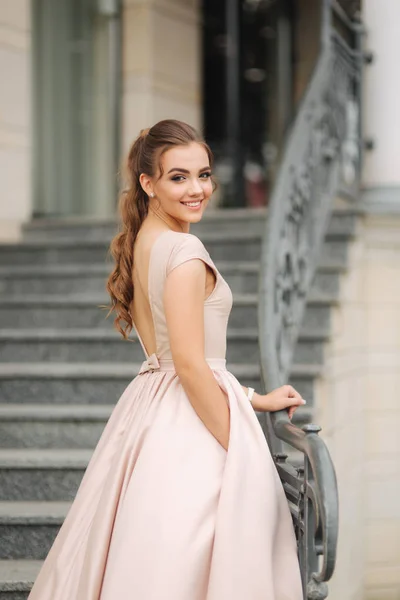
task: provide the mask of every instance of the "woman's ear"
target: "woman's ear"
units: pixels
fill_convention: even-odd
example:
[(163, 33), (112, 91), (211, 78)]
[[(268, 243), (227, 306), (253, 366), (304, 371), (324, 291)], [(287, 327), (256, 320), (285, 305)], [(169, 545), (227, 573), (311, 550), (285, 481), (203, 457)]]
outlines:
[(153, 186), (151, 178), (147, 175), (143, 173), (139, 176), (139, 181), (141, 186), (145, 193), (150, 197), (153, 192)]

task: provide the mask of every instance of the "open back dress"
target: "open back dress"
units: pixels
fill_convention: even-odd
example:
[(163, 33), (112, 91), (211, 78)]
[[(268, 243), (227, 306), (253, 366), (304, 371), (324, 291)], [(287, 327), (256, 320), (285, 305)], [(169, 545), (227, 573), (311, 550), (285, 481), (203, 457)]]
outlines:
[[(73, 503), (34, 584), (28, 600), (301, 600), (302, 593), (295, 537), (288, 504), (267, 443), (256, 415), (239, 382), (226, 368), (226, 345), (228, 320), (232, 305), (232, 293), (200, 240), (194, 235), (167, 230), (158, 236), (152, 246), (149, 265), (148, 291), (155, 332), (157, 352), (149, 356), (139, 335), (146, 359), (116, 404), (88, 465)], [(215, 287), (204, 303), (205, 357), (219, 385), (225, 393), (230, 406), (230, 438), (227, 452), (205, 426), (194, 410), (176, 373), (171, 355), (162, 298), (166, 277), (177, 266), (191, 259), (202, 259), (216, 274)]]

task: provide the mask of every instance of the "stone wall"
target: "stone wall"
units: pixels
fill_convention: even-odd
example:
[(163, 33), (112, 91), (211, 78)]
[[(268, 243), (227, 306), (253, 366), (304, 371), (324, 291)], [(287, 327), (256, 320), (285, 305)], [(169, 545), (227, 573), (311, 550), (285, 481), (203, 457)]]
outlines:
[[(123, 0), (122, 92), (122, 149), (123, 156), (141, 128), (149, 126), (162, 118), (176, 118), (184, 120), (197, 127), (201, 126), (201, 26), (199, 0)], [(0, 241), (19, 239), (21, 223), (30, 219), (32, 211), (31, 144), (31, 131), (30, 126), (32, 94), (30, 77), (31, 63), (30, 33), (31, 25), (30, 0), (14, 0), (0, 3), (0, 79), (2, 86), (0, 101)]]
[(199, 0), (124, 0), (123, 7), (123, 115), (122, 140), (124, 153), (141, 128), (147, 127), (164, 118), (176, 118), (188, 122), (197, 128), (201, 125), (201, 31)]
[(337, 471), (340, 501), (340, 531), (337, 569), (330, 587), (332, 600), (394, 600), (400, 597), (400, 439), (400, 216), (367, 215), (360, 220), (356, 240), (350, 248), (348, 273), (342, 278), (340, 301), (333, 315), (331, 341), (326, 347), (324, 372), (317, 385), (317, 422), (323, 426), (323, 436), (330, 448)]
[(0, 240), (13, 240), (17, 238), (20, 230), (19, 225), (21, 221), (29, 219), (31, 210), (30, 139), (30, 104), (31, 100), (30, 87), (30, 27), (29, 0), (14, 0), (0, 2), (0, 79), (1, 83), (0, 110)]

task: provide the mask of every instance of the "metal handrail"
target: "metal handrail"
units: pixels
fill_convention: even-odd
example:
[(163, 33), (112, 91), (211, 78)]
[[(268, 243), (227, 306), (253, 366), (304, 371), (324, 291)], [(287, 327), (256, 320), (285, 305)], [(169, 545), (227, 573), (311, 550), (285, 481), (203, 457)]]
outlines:
[(358, 23), (354, 21), (348, 16), (346, 12), (340, 4), (336, 0), (332, 0), (331, 4), (332, 10), (335, 15), (342, 23), (345, 27), (351, 31), (357, 31)]
[[(293, 425), (288, 419), (286, 413), (280, 411), (272, 415), (273, 429), (276, 436), (305, 455), (304, 471), (308, 471), (304, 476), (299, 478), (300, 485), (298, 501), (303, 504), (302, 509), (303, 513), (298, 515), (299, 526), (303, 526), (306, 518), (305, 511), (313, 510), (314, 516), (314, 532), (302, 532), (305, 544), (299, 544), (300, 558), (303, 573), (308, 575), (303, 580), (305, 591), (305, 597), (308, 597), (307, 588), (312, 581), (313, 591), (317, 585), (327, 593), (321, 597), (326, 597), (328, 591), (323, 584), (331, 578), (335, 567), (339, 517), (337, 484), (334, 466), (327, 447), (325, 443), (318, 435), (320, 428), (314, 425), (306, 425), (301, 429)], [(278, 469), (283, 482), (287, 481), (289, 475), (298, 472), (282, 459), (286, 455), (279, 454)], [(323, 557), (320, 565), (314, 560), (312, 565), (307, 564), (306, 560), (312, 549), (309, 544), (314, 545), (314, 553)], [(311, 506), (306, 505), (311, 501)], [(303, 500), (301, 494), (305, 495)]]
[[(358, 85), (361, 66), (360, 44), (349, 54), (347, 44), (337, 44), (339, 34), (332, 28), (332, 13), (338, 8), (329, 0), (321, 0), (321, 51), (311, 79), (286, 142), (284, 155), (271, 198), (262, 246), (258, 310), (261, 372), (266, 392), (271, 391), (287, 381), (292, 364), (294, 348), (303, 318), (309, 289), (316, 270), (336, 194), (344, 187), (349, 198), (358, 193), (361, 153)], [(338, 529), (338, 496), (335, 470), (327, 447), (318, 434), (320, 427), (308, 424), (301, 429), (290, 422), (286, 410), (273, 413), (259, 415), (289, 503), (296, 530), (305, 598), (324, 599), (328, 593), (326, 583), (331, 577), (335, 566)], [(302, 453), (304, 465), (296, 468), (287, 461), (282, 442)], [(359, 23), (352, 31), (360, 32)], [(349, 174), (354, 177), (349, 183)]]

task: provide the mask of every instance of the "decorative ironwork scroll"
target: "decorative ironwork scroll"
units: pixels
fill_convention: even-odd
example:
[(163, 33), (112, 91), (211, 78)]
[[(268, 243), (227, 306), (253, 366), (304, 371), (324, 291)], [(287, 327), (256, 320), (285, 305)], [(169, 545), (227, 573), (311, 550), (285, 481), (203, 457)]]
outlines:
[[(343, 10), (332, 0), (322, 0), (322, 41), (319, 59), (288, 138), (269, 208), (261, 259), (259, 316), (261, 370), (266, 392), (286, 383), (292, 365), (294, 348), (303, 318), (307, 297), (321, 252), (334, 200), (339, 194), (354, 199), (358, 192), (361, 157), (360, 97), (361, 47), (361, 24), (347, 18)], [(265, 433), (276, 460), (276, 465), (290, 505), (297, 535), (305, 599), (316, 600), (325, 598), (328, 592), (326, 582), (330, 579), (335, 565), (338, 525), (338, 501), (335, 471), (326, 445), (318, 435), (319, 427), (307, 425), (300, 429), (289, 421), (286, 410), (265, 416)], [(300, 451), (304, 458), (304, 467), (296, 469), (288, 463), (282, 451), (282, 441)]]

